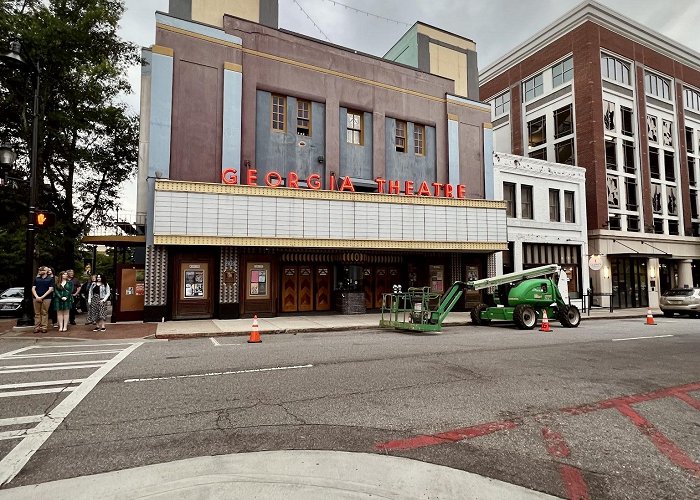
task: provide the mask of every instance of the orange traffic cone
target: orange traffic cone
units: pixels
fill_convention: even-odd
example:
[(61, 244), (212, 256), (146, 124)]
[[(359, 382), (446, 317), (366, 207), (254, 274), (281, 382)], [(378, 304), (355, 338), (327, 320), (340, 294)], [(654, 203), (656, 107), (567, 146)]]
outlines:
[(656, 325), (651, 309), (652, 308), (648, 308), (648, 310), (646, 320), (646, 325)]
[(543, 310), (543, 316), (542, 318), (540, 331), (543, 332), (550, 332), (552, 331), (550, 327), (546, 310), (547, 309)]
[(261, 340), (259, 330), (257, 315), (254, 315), (252, 327), (248, 343), (261, 343)]

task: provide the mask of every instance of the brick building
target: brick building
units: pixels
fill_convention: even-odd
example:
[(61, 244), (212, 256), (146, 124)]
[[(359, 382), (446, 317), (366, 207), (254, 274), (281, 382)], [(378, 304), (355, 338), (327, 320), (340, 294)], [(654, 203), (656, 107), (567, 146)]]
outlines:
[(698, 197), (700, 158), (700, 55), (683, 46), (595, 2), (586, 1), (483, 70), (480, 75), (480, 98), (491, 104), (494, 135), (494, 151), (585, 167), (587, 204), (589, 255), (601, 255), (603, 264), (599, 271), (591, 271), (591, 285), (595, 292), (610, 293), (615, 307), (656, 307), (659, 293), (669, 288), (700, 284), (700, 203)]

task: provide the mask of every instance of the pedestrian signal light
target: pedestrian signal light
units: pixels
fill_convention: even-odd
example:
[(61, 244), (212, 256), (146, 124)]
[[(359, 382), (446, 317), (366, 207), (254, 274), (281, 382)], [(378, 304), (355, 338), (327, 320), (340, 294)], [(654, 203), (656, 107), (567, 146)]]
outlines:
[(34, 217), (34, 225), (38, 228), (47, 228), (52, 227), (55, 223), (55, 214), (45, 211), (36, 211)]

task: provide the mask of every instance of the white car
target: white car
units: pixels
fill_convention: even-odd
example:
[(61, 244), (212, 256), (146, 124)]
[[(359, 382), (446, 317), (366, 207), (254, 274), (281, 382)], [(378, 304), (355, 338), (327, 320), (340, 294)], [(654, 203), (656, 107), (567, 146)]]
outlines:
[(700, 288), (677, 288), (668, 290), (660, 297), (660, 308), (665, 317), (671, 317), (676, 313), (689, 315), (691, 317), (696, 317), (700, 315)]
[(13, 287), (6, 290), (0, 294), (0, 315), (17, 317), (21, 315), (21, 307), (24, 294), (24, 289), (20, 287)]

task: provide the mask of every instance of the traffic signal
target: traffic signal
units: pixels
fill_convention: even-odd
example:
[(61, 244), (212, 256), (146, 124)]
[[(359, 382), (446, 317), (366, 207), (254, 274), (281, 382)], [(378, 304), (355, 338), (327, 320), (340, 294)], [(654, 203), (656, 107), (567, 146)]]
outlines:
[(36, 210), (34, 216), (34, 226), (38, 229), (50, 228), (55, 225), (56, 217), (54, 213), (46, 211)]

